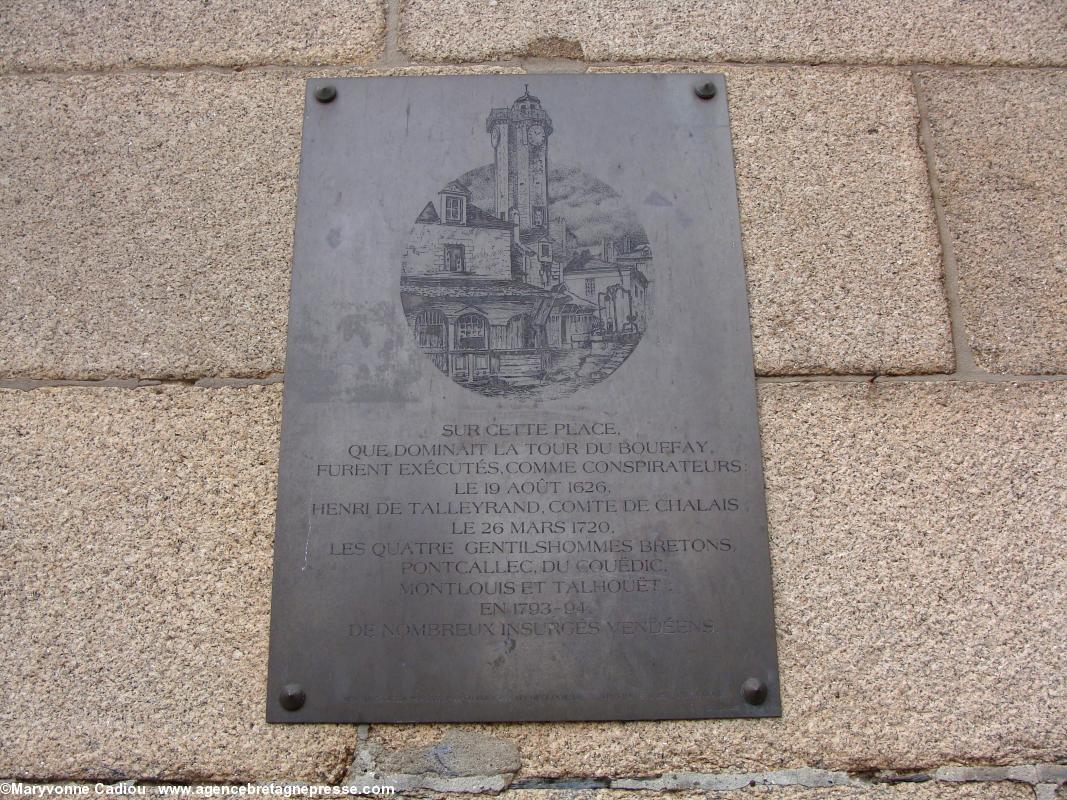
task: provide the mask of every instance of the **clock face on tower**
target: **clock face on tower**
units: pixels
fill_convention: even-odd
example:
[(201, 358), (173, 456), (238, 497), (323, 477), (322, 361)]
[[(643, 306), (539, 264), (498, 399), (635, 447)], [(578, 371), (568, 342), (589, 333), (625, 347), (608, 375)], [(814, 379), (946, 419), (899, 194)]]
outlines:
[(534, 125), (529, 128), (528, 135), (529, 143), (534, 146), (538, 146), (542, 144), (545, 138), (544, 129), (539, 125)]

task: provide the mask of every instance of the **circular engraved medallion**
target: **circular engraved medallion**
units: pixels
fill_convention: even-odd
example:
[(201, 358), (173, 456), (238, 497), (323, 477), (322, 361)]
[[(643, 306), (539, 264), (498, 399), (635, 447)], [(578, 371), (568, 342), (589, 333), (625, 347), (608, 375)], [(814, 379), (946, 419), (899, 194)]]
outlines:
[(509, 108), (491, 110), (487, 123), (490, 138), (486, 150), (495, 162), (471, 170), (442, 186), (436, 196), (422, 199), (402, 258), (401, 297), (405, 314), (418, 346), (437, 368), (461, 385), (484, 395), (547, 399), (564, 396), (600, 382), (619, 369), (641, 340), (652, 317), (652, 253), (648, 238), (632, 212), (610, 186), (576, 167), (547, 163), (553, 123), (537, 98), (527, 92)]

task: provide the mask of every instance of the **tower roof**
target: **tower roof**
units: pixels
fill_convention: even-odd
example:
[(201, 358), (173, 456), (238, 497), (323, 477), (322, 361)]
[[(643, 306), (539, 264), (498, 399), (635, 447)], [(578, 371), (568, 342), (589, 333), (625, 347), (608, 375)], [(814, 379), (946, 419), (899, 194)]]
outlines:
[(529, 85), (525, 83), (524, 88), (525, 90), (523, 95), (518, 98), (515, 102), (515, 104), (526, 102), (540, 104), (539, 98), (530, 94), (529, 89)]
[(543, 126), (547, 134), (553, 133), (551, 119), (541, 105), (540, 99), (530, 93), (528, 83), (524, 88), (524, 93), (514, 101), (510, 107), (504, 108), (492, 108), (486, 122), (486, 131), (491, 132), (496, 125), (515, 122), (535, 122)]

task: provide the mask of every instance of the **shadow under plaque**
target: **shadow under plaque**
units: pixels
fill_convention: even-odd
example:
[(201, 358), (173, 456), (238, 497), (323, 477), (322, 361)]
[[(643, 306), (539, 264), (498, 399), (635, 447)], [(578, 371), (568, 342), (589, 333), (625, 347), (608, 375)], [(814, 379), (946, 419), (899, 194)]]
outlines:
[(601, 720), (778, 716), (780, 704), (764, 490), (750, 336), (725, 83), (721, 75), (523, 75), (515, 76), (315, 79), (307, 85), (290, 310), (275, 545), (267, 709), (271, 722), (359, 722)]

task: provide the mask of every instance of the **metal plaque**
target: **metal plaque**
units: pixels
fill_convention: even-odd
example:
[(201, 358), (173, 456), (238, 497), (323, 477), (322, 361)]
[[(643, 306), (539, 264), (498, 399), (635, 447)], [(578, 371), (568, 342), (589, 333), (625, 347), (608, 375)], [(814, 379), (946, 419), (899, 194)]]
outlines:
[(722, 75), (518, 75), (512, 76), (316, 79), (307, 86), (290, 311), (275, 546), (267, 715), (273, 722), (358, 722), (600, 720), (778, 716), (780, 707), (765, 506), (748, 313), (725, 86)]

